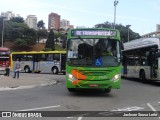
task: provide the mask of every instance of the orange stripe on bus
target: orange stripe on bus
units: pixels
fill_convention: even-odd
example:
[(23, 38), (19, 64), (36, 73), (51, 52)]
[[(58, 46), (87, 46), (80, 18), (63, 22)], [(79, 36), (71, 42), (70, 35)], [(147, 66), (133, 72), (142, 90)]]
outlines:
[(72, 70), (72, 74), (75, 78), (79, 79), (84, 80), (88, 77), (86, 76), (79, 71), (75, 69)]

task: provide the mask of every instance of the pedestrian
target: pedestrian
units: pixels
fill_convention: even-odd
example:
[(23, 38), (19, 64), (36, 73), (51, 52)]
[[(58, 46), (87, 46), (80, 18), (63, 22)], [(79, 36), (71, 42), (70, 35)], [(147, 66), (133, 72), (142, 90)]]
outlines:
[(19, 59), (17, 59), (14, 65), (14, 77), (12, 78), (17, 78), (15, 77), (19, 78), (20, 65), (20, 63)]
[(5, 73), (5, 75), (8, 76), (10, 75), (10, 67), (8, 63), (6, 66)]

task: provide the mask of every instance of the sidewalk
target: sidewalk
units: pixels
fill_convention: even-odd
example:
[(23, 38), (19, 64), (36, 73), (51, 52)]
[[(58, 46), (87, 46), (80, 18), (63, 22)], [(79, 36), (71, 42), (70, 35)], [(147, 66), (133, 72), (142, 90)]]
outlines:
[(16, 89), (20, 87), (21, 88), (33, 87), (38, 86), (42, 86), (47, 85), (56, 84), (56, 81), (54, 80), (52, 80), (48, 78), (49, 79), (40, 76), (36, 77), (32, 75), (34, 74), (30, 75), (26, 76), (28, 77), (21, 75), (19, 79), (15, 78), (13, 78), (13, 75), (10, 75), (9, 77), (2, 75), (0, 75), (0, 91), (6, 89), (10, 88), (11, 90), (11, 88), (13, 89), (17, 88)]

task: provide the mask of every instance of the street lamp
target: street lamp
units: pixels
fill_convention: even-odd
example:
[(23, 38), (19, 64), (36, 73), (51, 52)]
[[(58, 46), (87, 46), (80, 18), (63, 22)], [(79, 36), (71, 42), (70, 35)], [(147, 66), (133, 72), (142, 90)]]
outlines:
[(116, 5), (117, 5), (119, 1), (115, 0), (114, 3), (114, 30), (115, 28), (116, 16)]
[(5, 17), (3, 17), (2, 24), (2, 42), (1, 47), (3, 47), (3, 43), (4, 35), (4, 21)]
[(130, 38), (129, 33), (129, 29), (131, 25), (126, 25), (126, 26), (128, 29), (128, 43), (129, 41), (129, 36)]

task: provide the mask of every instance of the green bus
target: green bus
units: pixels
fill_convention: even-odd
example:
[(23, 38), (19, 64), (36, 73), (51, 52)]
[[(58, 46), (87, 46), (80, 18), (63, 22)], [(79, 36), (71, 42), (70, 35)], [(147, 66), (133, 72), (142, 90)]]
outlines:
[(118, 30), (105, 28), (86, 28), (82, 29), (70, 29), (67, 33), (67, 45), (66, 66), (66, 85), (67, 89), (71, 92), (76, 90), (77, 89), (91, 88), (100, 89), (104, 89), (105, 92), (110, 92), (112, 88), (113, 89), (118, 89), (120, 88), (121, 78), (121, 47), (120, 34)]

